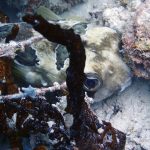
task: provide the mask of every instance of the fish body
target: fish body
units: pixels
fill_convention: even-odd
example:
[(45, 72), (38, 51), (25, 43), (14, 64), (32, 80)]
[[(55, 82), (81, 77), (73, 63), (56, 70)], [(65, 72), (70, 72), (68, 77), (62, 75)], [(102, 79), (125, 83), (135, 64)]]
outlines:
[[(98, 102), (109, 97), (115, 93), (119, 91), (123, 91), (125, 88), (131, 84), (131, 74), (129, 69), (122, 59), (119, 53), (119, 43), (120, 41), (119, 36), (115, 30), (105, 27), (92, 26), (87, 23), (83, 22), (68, 20), (62, 20), (64, 19), (57, 20), (57, 16), (53, 24), (57, 24), (64, 28), (68, 28), (66, 29), (72, 28), (76, 34), (80, 34), (82, 40), (86, 51), (86, 60), (85, 71), (86, 77), (84, 85), (85, 91), (93, 93), (95, 103)], [(69, 58), (68, 60), (69, 55), (66, 48), (62, 45), (48, 41), (44, 39), (40, 41), (31, 45), (32, 49), (36, 52), (32, 54), (34, 59), (30, 59), (28, 63), (22, 64), (16, 58), (14, 65), (14, 75), (18, 81), (19, 79), (28, 85), (37, 86), (39, 87), (44, 86), (51, 86), (53, 82), (64, 82), (66, 78), (66, 74), (65, 72), (67, 67), (69, 63)], [(34, 64), (32, 65), (24, 65), (26, 64)], [(33, 34), (34, 33), (38, 34), (34, 30)], [(27, 57), (29, 55), (23, 55)], [(22, 57), (17, 57), (20, 59)]]

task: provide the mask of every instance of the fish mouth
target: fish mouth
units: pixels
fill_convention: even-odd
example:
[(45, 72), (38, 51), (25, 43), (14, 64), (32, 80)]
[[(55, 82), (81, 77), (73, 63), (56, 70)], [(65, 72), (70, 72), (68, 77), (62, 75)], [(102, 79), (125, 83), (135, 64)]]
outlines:
[(85, 76), (86, 76), (83, 87), (84, 87), (84, 89), (86, 92), (95, 93), (98, 89), (102, 87), (103, 83), (102, 79), (100, 77), (97, 73), (86, 73)]

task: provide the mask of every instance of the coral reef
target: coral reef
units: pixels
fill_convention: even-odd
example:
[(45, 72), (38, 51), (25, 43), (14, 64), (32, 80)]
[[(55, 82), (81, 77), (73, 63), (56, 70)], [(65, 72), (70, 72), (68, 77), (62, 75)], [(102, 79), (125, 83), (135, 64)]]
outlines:
[(146, 2), (142, 4), (136, 12), (133, 21), (134, 19), (133, 25), (128, 27), (123, 35), (122, 40), (124, 45), (123, 46), (126, 60), (129, 65), (132, 69), (135, 76), (144, 78), (146, 79), (150, 79), (150, 42), (149, 38), (150, 33), (149, 28), (150, 24), (149, 22), (150, 14), (149, 16), (150, 8), (149, 0), (146, 1)]
[(100, 25), (109, 27), (116, 30), (117, 31), (121, 34), (125, 32), (126, 26), (132, 25), (132, 17), (134, 16), (135, 12), (142, 3), (144, 1), (140, 0), (114, 0), (115, 4), (107, 5), (105, 6), (104, 4), (103, 7), (101, 9), (95, 8), (89, 12), (90, 16), (90, 18), (95, 18), (97, 24)]
[[(8, 41), (8, 37), (10, 38), (9, 40), (9, 42), (12, 41), (17, 41), (17, 42), (33, 37), (34, 34), (32, 29), (31, 26), (28, 25), (22, 22), (20, 23), (12, 23), (0, 24), (0, 42), (2, 43), (6, 42), (6, 37)], [(11, 39), (9, 36), (11, 36), (12, 36), (12, 32), (16, 34), (13, 34), (13, 38), (11, 37)], [(15, 29), (15, 32), (12, 31)]]
[(120, 33), (123, 33), (125, 29), (127, 24), (130, 24), (130, 19), (132, 18), (133, 14), (128, 11), (127, 9), (122, 6), (117, 6), (119, 7), (109, 7), (104, 10), (103, 14), (103, 18), (104, 26), (110, 27), (110, 28), (114, 29)]

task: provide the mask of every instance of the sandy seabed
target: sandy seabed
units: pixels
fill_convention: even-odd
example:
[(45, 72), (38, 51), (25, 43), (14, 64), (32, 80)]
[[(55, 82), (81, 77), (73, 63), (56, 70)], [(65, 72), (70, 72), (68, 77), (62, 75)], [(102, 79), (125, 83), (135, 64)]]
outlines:
[(103, 120), (110, 121), (114, 127), (122, 131), (127, 134), (126, 150), (130, 150), (134, 148), (136, 150), (142, 150), (142, 148), (145, 150), (150, 150), (150, 98), (150, 81), (147, 81), (139, 79), (134, 79), (134, 80), (131, 86), (129, 87), (123, 92), (117, 95), (115, 95), (109, 98), (108, 99), (93, 105), (93, 108), (99, 118), (99, 120)]

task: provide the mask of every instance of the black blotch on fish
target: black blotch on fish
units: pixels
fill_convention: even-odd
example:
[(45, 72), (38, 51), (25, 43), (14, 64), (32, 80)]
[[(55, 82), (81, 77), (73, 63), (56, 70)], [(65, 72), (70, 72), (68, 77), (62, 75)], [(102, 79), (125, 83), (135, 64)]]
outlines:
[(23, 65), (28, 66), (34, 66), (38, 64), (38, 61), (35, 50), (30, 47), (26, 47), (24, 52), (20, 51), (17, 51), (16, 54), (17, 54), (15, 58), (16, 61)]

